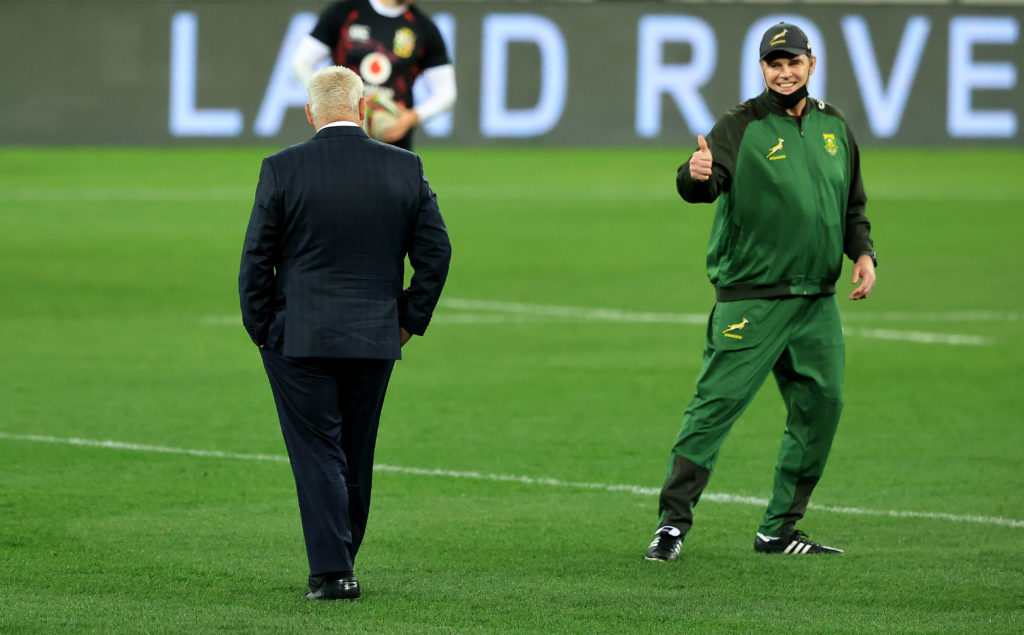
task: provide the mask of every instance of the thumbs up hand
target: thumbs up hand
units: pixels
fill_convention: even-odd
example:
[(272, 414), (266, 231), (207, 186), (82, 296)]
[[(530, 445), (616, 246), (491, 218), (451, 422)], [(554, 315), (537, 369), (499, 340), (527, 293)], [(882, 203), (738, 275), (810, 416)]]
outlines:
[(698, 142), (699, 149), (692, 154), (689, 163), (689, 169), (691, 178), (696, 181), (706, 181), (710, 178), (712, 171), (712, 155), (704, 135), (698, 135)]

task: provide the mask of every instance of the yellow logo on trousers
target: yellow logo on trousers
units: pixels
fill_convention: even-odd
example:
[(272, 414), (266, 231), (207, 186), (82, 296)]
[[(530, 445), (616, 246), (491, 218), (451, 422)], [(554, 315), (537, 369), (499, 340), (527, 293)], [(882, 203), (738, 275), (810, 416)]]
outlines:
[(742, 335), (736, 334), (730, 331), (741, 330), (749, 323), (748, 319), (744, 317), (741, 322), (736, 324), (730, 325), (727, 329), (722, 332), (726, 337), (737, 339), (743, 339)]

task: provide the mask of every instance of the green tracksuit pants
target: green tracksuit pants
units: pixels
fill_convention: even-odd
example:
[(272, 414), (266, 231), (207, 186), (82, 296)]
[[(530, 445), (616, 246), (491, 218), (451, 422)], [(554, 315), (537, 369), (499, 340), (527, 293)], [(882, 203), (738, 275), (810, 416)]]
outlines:
[(751, 401), (771, 371), (774, 375), (788, 413), (777, 465), (772, 496), (758, 532), (772, 536), (786, 536), (804, 514), (813, 488), (823, 473), (842, 409), (842, 381), (845, 351), (837, 300), (834, 295), (717, 302), (709, 319), (702, 369), (697, 380), (696, 393), (685, 412), (681, 430), (671, 452), (666, 480), (659, 499), (660, 524), (677, 527), (685, 534), (693, 523), (693, 509), (708, 482), (722, 444), (731, 427)]

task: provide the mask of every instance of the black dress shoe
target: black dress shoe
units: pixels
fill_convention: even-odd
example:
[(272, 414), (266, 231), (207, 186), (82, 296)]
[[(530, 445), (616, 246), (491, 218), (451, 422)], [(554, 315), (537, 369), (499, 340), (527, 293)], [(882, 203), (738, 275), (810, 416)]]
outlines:
[(360, 596), (358, 581), (354, 576), (337, 579), (329, 579), (319, 576), (310, 576), (309, 584), (311, 591), (305, 594), (305, 599), (326, 600), (342, 599), (351, 600), (358, 600)]

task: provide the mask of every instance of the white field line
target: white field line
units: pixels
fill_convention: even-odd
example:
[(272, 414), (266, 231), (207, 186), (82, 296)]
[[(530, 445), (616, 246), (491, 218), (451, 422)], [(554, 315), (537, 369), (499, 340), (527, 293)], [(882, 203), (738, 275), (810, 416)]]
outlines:
[[(442, 324), (492, 324), (534, 322), (553, 319), (621, 323), (706, 325), (707, 314), (632, 311), (606, 308), (594, 308), (454, 298), (440, 300), (439, 307), (453, 312), (441, 311), (435, 317), (434, 322)], [(1018, 322), (1024, 319), (1024, 314), (1017, 312), (975, 311), (951, 311), (947, 312), (885, 312), (877, 314), (855, 314), (844, 317), (845, 321), (864, 322)], [(958, 346), (990, 346), (996, 344), (993, 338), (978, 335), (938, 333), (912, 330), (843, 327), (846, 335), (865, 338), (928, 344), (940, 344)], [(205, 325), (239, 325), (239, 318), (231, 316), (207, 316), (201, 319)]]
[(1024, 313), (1013, 311), (956, 311), (934, 312), (923, 311), (919, 312), (890, 312), (874, 312), (850, 314), (843, 317), (848, 321), (897, 322), (1017, 322), (1024, 321)]
[[(629, 311), (613, 309), (530, 304), (509, 302), (459, 299), (442, 299), (439, 306), (457, 310), (492, 311), (507, 315), (531, 315), (591, 321), (661, 324), (682, 324), (705, 325), (707, 321), (707, 314), (685, 314)], [(886, 329), (853, 329), (846, 327), (843, 331), (848, 335), (869, 338), (931, 344), (989, 346), (994, 344), (994, 339), (981, 336), (960, 334), (948, 334)], [(958, 322), (967, 315), (986, 317), (990, 321), (997, 317), (995, 313), (975, 312), (950, 312), (949, 316)], [(937, 321), (941, 314), (932, 312), (925, 314), (933, 321)], [(1014, 313), (1006, 313), (999, 317), (1012, 319), (1021, 317)], [(907, 312), (905, 316), (913, 315)]]
[(996, 342), (991, 338), (982, 336), (961, 334), (943, 334), (915, 331), (907, 331), (888, 329), (872, 329), (843, 327), (845, 335), (885, 340), (901, 341), (930, 344), (962, 345), (975, 346), (991, 346)]
[[(565, 481), (557, 479), (504, 474), (422, 468), (375, 464), (374, 471), (412, 475), (499, 482), (510, 482), (530, 485), (611, 492), (623, 492), (641, 496), (656, 496), (660, 492), (659, 488), (631, 485)], [(76, 438), (65, 438), (42, 435), (25, 435), (0, 432), (0, 439), (46, 443), (98, 448), (216, 458), (287, 463), (288, 457), (281, 455), (252, 454), (181, 448), (130, 443), (110, 440), (95, 440)], [(810, 509), (849, 515), (912, 518), (1024, 528), (1024, 520), (997, 517), (897, 510), (883, 510), (810, 504)], [(723, 493), (710, 493), (702, 494), (701, 501), (752, 505), (763, 507), (769, 503), (767, 499)]]
[[(615, 309), (593, 308), (454, 298), (441, 298), (439, 306), (453, 309), (527, 314), (578, 319), (591, 319), (607, 321), (698, 324), (706, 324), (708, 313), (685, 314), (662, 312), (641, 312)], [(948, 311), (944, 312), (928, 311), (914, 312), (902, 311), (898, 312), (857, 313), (843, 316), (846, 321), (901, 322), (1024, 322), (1024, 313), (1013, 311)]]
[(455, 324), (501, 324), (534, 323), (549, 321), (543, 316), (524, 314), (508, 314), (477, 312), (459, 312), (451, 313), (446, 312), (436, 315), (432, 318), (432, 323)]
[(438, 306), (458, 310), (493, 312), (510, 315), (528, 315), (590, 321), (665, 324), (686, 324), (703, 325), (707, 323), (707, 314), (684, 314), (657, 312), (643, 312), (614, 309), (532, 304), (508, 302), (451, 298), (442, 298)]

